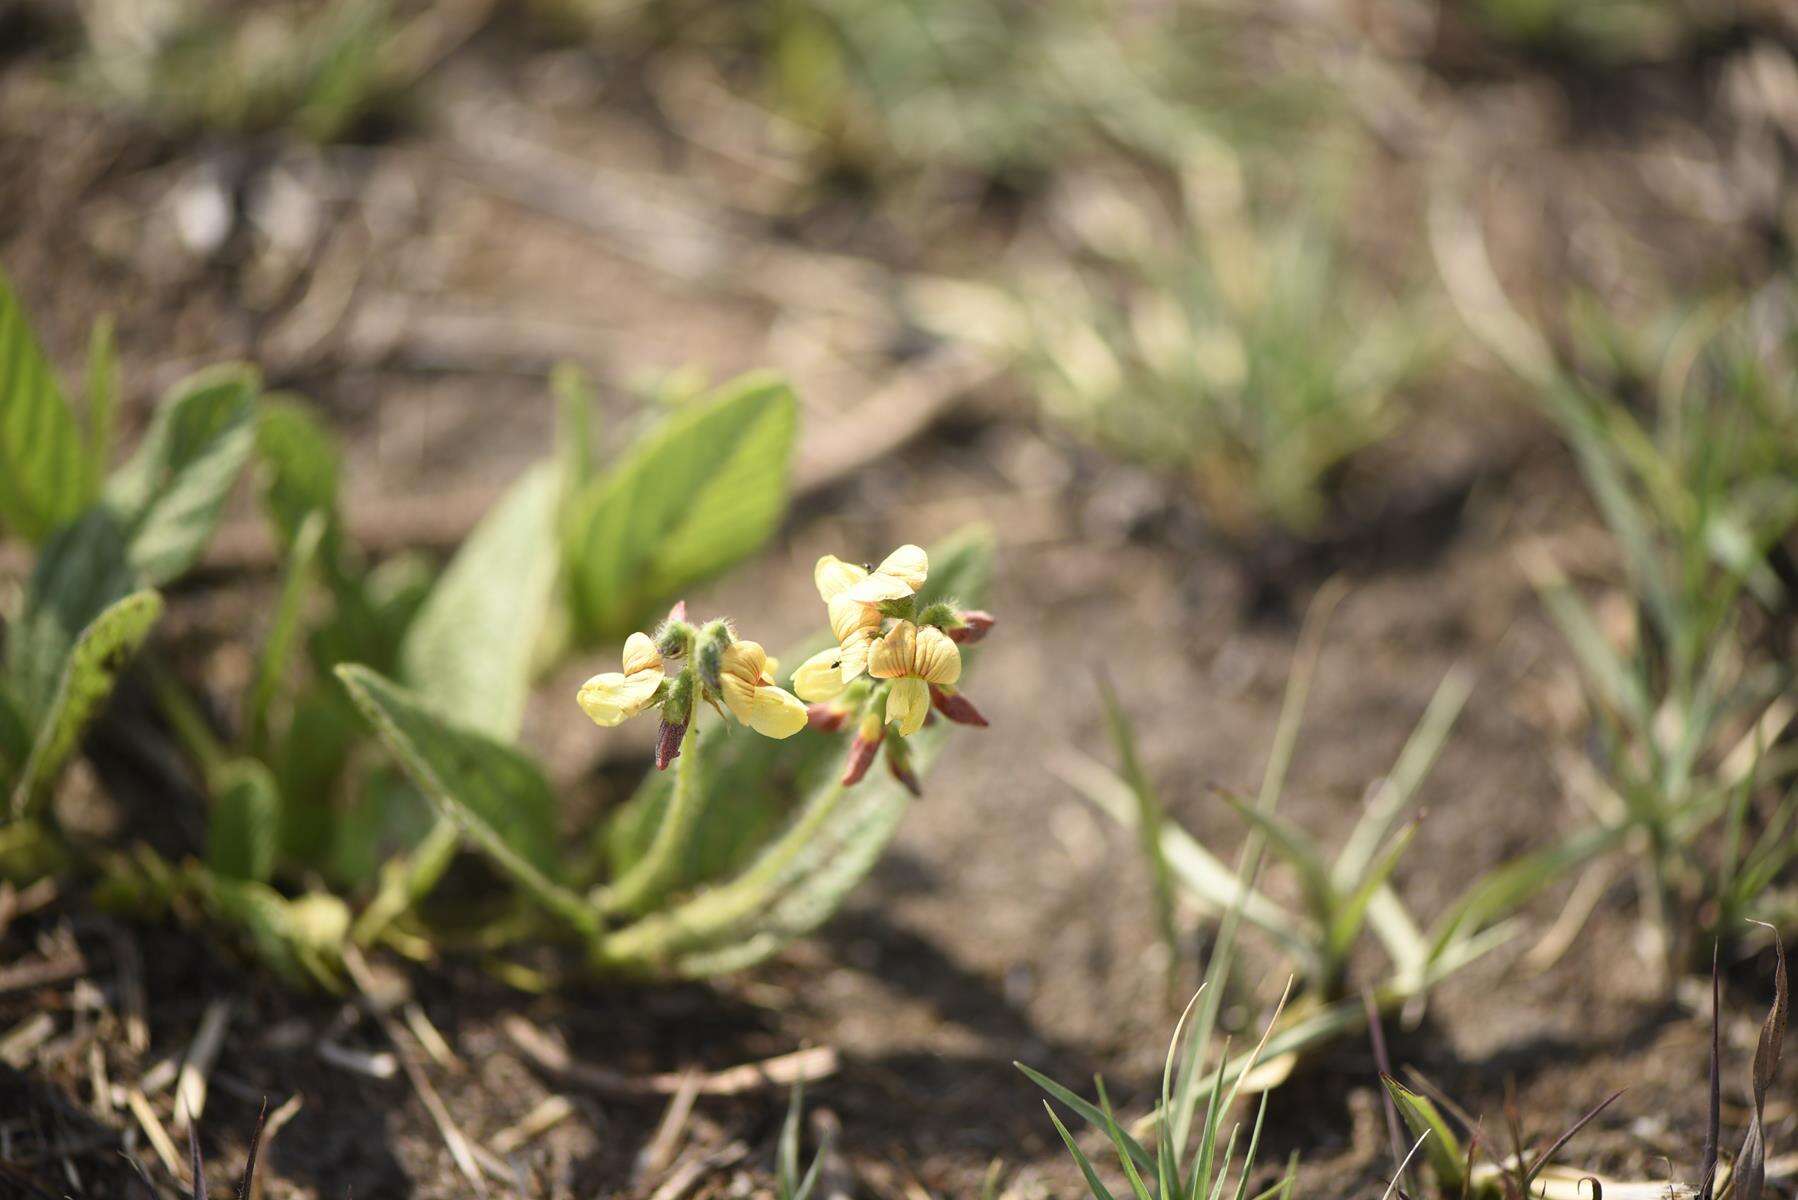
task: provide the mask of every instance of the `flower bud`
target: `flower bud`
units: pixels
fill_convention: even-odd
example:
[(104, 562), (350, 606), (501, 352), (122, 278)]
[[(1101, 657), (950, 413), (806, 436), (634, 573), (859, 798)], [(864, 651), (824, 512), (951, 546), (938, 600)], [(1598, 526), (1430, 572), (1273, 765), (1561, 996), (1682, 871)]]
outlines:
[(981, 641), (997, 622), (992, 614), (983, 610), (964, 610), (957, 614), (960, 624), (947, 630), (948, 636), (954, 641), (961, 644), (972, 644)]
[(673, 611), (657, 632), (654, 648), (665, 658), (680, 657), (687, 653), (694, 635), (693, 627), (684, 619), (684, 602), (675, 609), (682, 614), (677, 617)]
[(912, 767), (909, 747), (903, 738), (893, 738), (888, 741), (886, 748), (886, 760), (889, 771), (897, 781), (916, 797), (921, 798), (923, 794), (921, 784)]
[(689, 620), (686, 600), (682, 599), (675, 602), (671, 608), (666, 619), (670, 623), (685, 623)]
[(684, 720), (677, 724), (670, 722), (665, 715), (659, 727), (655, 756), (657, 770), (665, 770), (680, 754), (681, 748), (688, 725)]
[(846, 759), (845, 770), (840, 782), (844, 786), (851, 786), (859, 782), (869, 769), (880, 746), (885, 738), (885, 727), (877, 711), (863, 714)]
[(989, 722), (963, 694), (949, 686), (932, 685), (930, 690), (933, 707), (951, 722), (983, 728), (988, 726)]
[(708, 623), (700, 633), (696, 657), (701, 680), (712, 693), (721, 693), (724, 650), (733, 640), (729, 626), (724, 620), (715, 620)]
[(839, 731), (845, 724), (849, 715), (849, 710), (829, 703), (815, 703), (807, 706), (807, 726), (816, 732), (833, 733)]

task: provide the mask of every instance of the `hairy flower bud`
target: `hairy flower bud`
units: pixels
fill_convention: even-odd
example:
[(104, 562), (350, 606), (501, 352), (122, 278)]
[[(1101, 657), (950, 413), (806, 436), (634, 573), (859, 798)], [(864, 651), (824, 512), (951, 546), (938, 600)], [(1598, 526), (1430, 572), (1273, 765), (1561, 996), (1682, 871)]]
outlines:
[(981, 641), (997, 622), (992, 614), (983, 610), (964, 610), (956, 614), (960, 624), (948, 629), (948, 636), (954, 641), (961, 644), (972, 644)]
[(844, 773), (840, 781), (843, 786), (851, 786), (861, 781), (870, 767), (885, 737), (885, 725), (877, 711), (864, 714), (860, 720), (855, 738), (852, 742), (846, 760)]
[(933, 707), (951, 722), (983, 728), (988, 726), (988, 721), (965, 695), (950, 686), (933, 685), (930, 690)]
[(734, 641), (729, 626), (723, 619), (710, 622), (700, 631), (696, 657), (700, 678), (710, 692), (715, 694), (721, 692), (724, 650)]
[(688, 723), (672, 724), (665, 717), (659, 726), (655, 756), (657, 770), (666, 770), (680, 754)]

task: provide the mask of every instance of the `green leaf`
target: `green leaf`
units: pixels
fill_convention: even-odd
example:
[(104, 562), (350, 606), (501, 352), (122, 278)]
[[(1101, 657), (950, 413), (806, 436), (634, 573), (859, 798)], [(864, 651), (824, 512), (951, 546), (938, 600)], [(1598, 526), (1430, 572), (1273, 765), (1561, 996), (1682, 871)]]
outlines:
[(641, 624), (668, 597), (753, 553), (777, 528), (785, 507), (789, 460), (797, 421), (797, 401), (785, 383), (769, 375), (750, 375), (682, 408), (628, 450), (621, 462), (583, 488), (570, 505), (565, 550), (576, 615), (588, 639), (619, 637)]
[(10, 795), (10, 787), (16, 772), (22, 769), (30, 748), (31, 732), (15, 698), (10, 694), (5, 677), (0, 674), (0, 790), (6, 790)]
[(273, 874), (280, 831), (280, 805), (274, 781), (266, 767), (253, 759), (239, 759), (226, 764), (209, 783), (213, 799), (208, 833), (207, 862), (212, 871), (226, 878), (266, 883)]
[(1463, 1150), (1458, 1139), (1437, 1108), (1431, 1101), (1406, 1087), (1390, 1076), (1382, 1073), (1381, 1080), (1413, 1137), (1424, 1139), (1424, 1154), (1436, 1178), (1441, 1195), (1458, 1195), (1462, 1192), (1466, 1166)]
[(597, 933), (598, 917), (584, 899), (558, 882), (554, 798), (547, 782), (531, 761), (515, 749), (476, 731), (457, 727), (410, 691), (361, 666), (345, 665), (336, 672), (363, 713), (413, 781), (439, 811), (459, 827), (471, 842), (545, 907), (568, 920), (580, 933)]
[(162, 613), (162, 600), (156, 592), (147, 590), (134, 593), (107, 607), (76, 637), (47, 706), (38, 715), (33, 747), (12, 789), (12, 814), (18, 818), (47, 793), (48, 787), (76, 745), (81, 733), (110, 694), (117, 676)]
[(300, 630), (300, 622), (314, 563), (326, 526), (323, 512), (315, 512), (302, 526), (299, 534), (289, 546), (281, 590), (276, 603), (274, 617), (257, 659), (255, 674), (246, 695), (244, 726), (249, 745), (259, 753), (266, 749), (269, 711), (276, 693), (286, 678)]
[(400, 675), (406, 683), (428, 697), (435, 708), (459, 724), (505, 740), (513, 739), (521, 726), (530, 683), (533, 653), (547, 617), (557, 574), (555, 524), (559, 479), (553, 464), (541, 464), (529, 470), (483, 518), (457, 552), (411, 626), (400, 654)]
[(5, 276), (0, 271), (0, 518), (29, 540), (40, 541), (57, 528), (73, 519), (88, 501), (94, 483), (76, 420)]
[(23, 612), (6, 644), (9, 672), (24, 713), (34, 726), (42, 719), (63, 676), (69, 654), (82, 631), (108, 606), (130, 594), (137, 587), (126, 559), (126, 537), (114, 516), (97, 507), (54, 534), (42, 549), (28, 585)]
[(104, 500), (129, 530), (129, 561), (147, 583), (163, 584), (182, 574), (198, 560), (217, 523), (222, 506), (252, 448), (258, 378), (250, 367), (227, 365), (201, 371), (176, 386), (157, 411), (138, 451), (108, 482)]
[(352, 747), (362, 735), (363, 727), (355, 709), (332, 683), (314, 680), (295, 700), (285, 734), (277, 739), (271, 763), (281, 799), (281, 858), (317, 871), (326, 869), (339, 816), (335, 802)]
[(311, 513), (324, 512), (333, 527), (337, 522), (340, 468), (340, 456), (331, 435), (299, 398), (276, 394), (260, 401), (255, 430), (255, 449), (261, 464), (261, 499), (285, 546), (290, 545)]

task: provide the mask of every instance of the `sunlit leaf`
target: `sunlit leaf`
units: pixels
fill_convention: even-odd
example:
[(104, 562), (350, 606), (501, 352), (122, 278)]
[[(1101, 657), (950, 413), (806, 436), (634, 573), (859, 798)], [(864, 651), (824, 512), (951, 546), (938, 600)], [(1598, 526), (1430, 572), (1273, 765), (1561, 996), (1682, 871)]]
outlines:
[(36, 542), (77, 515), (91, 496), (93, 477), (79, 427), (5, 274), (0, 272), (0, 519), (25, 537)]

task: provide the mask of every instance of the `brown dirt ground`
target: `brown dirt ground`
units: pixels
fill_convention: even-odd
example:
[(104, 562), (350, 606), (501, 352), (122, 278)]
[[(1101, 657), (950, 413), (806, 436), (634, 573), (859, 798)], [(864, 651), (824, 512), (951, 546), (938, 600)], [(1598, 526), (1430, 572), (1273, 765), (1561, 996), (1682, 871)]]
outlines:
[[(1396, 883), (1425, 916), (1470, 876), (1569, 824), (1548, 751), (1569, 725), (1566, 662), (1513, 561), (1520, 540), (1544, 536), (1597, 545), (1571, 466), (1490, 375), (1457, 363), (1430, 398), (1424, 428), (1364, 463), (1344, 485), (1353, 519), (1323, 544), (1239, 552), (1207, 535), (1182, 488), (1101, 459), (1038, 424), (1010, 386), (988, 385), (919, 442), (804, 500), (767, 556), (689, 601), (700, 611), (727, 611), (775, 645), (817, 624), (808, 564), (825, 550), (864, 556), (984, 519), (1000, 534), (995, 633), (972, 687), (994, 728), (955, 740), (888, 855), (842, 915), (770, 966), (712, 986), (521, 996), (461, 963), (411, 971), (414, 993), (466, 1065), (432, 1074), (460, 1126), (484, 1140), (558, 1089), (513, 1050), (499, 1022), (515, 1012), (563, 1035), (578, 1058), (629, 1072), (724, 1066), (815, 1043), (841, 1050), (842, 1071), (809, 1091), (814, 1126), (837, 1126), (836, 1179), (859, 1195), (972, 1195), (996, 1158), (1013, 1196), (1073, 1195), (1078, 1183), (1014, 1058), (1075, 1084), (1101, 1069), (1129, 1112), (1149, 1101), (1172, 1020), (1136, 847), (1049, 770), (1058, 746), (1107, 756), (1092, 673), (1102, 667), (1127, 696), (1152, 774), (1187, 827), (1226, 848), (1241, 834), (1207, 789), (1258, 781), (1306, 597), (1338, 570), (1354, 585), (1332, 626), (1285, 803), (1325, 840), (1340, 835), (1451, 665), (1471, 662), (1480, 683), (1422, 798), (1430, 813)], [(794, 372), (816, 428), (855, 437), (838, 417), (902, 363), (891, 323), (820, 311), (810, 291), (784, 306), (740, 282), (761, 248), (806, 249), (756, 217), (738, 167), (684, 142), (628, 94), (619, 103), (589, 57), (491, 36), (457, 56), (434, 87), (555, 157), (594, 211), (569, 221), (505, 195), (448, 121), (421, 124), (378, 146), (313, 152), (162, 139), (68, 101), (28, 57), (0, 73), (0, 252), (56, 360), (74, 370), (94, 306), (116, 313), (134, 414), (162, 384), (198, 361), (245, 354), (323, 405), (350, 440), (352, 504), (371, 521), (407, 496), (456, 502), (506, 479), (548, 443), (551, 411), (536, 372), (564, 354), (592, 364), (622, 416), (625, 379), (684, 361), (725, 373), (769, 362)], [(1529, 63), (1437, 63), (1463, 129), (1483, 124), (1497, 231), (1522, 293), (1572, 275), (1628, 306), (1661, 284), (1755, 276), (1764, 247), (1754, 219), (1695, 219), (1618, 162), (1691, 136), (1707, 154), (1724, 140), (1703, 100), (1718, 64), (1615, 77), (1603, 96)], [(1632, 1090), (1578, 1142), (1578, 1160), (1614, 1172), (1692, 1171), (1701, 1138), (1705, 1029), (1690, 1012), (1660, 1000), (1630, 950), (1625, 892), (1613, 888), (1585, 936), (1546, 973), (1517, 965), (1532, 933), (1441, 987), (1418, 1029), (1393, 1029), (1394, 1053), (1494, 1117), (1509, 1085), (1540, 1130), (1570, 1121), (1616, 1086)], [(467, 1190), (411, 1088), (328, 1065), (308, 1050), (341, 1008), (242, 972), (187, 932), (116, 925), (69, 902), (12, 923), (6, 953), (21, 962), (66, 927), (103, 977), (130, 945), (145, 964), (149, 1049), (109, 1048), (116, 1079), (185, 1048), (209, 1000), (236, 1001), (205, 1129), (216, 1171), (236, 1171), (261, 1098), (305, 1100), (269, 1153), (266, 1196), (461, 1197)], [(1274, 1097), (1266, 1162), (1302, 1150), (1307, 1192), (1370, 1195), (1387, 1169), (1369, 1051), (1356, 1039), (1321, 1055)], [(57, 1194), (122, 1195), (117, 1116), (86, 1112), (85, 1061), (0, 1073), (0, 1156)], [(575, 1115), (519, 1153), (535, 1195), (647, 1194), (659, 1180), (629, 1181), (662, 1106), (571, 1092)], [(292, 172), (316, 205), (316, 235), (261, 280), (243, 265), (269, 258), (240, 232), (209, 258), (181, 249), (173, 206), (210, 171), (232, 183), (239, 204), (278, 171)], [(693, 1194), (738, 1196), (764, 1184), (784, 1095), (699, 1102), (690, 1145), (748, 1150)], [(639, 762), (642, 743), (596, 739), (563, 697), (579, 666), (545, 685), (528, 733), (571, 789), (603, 788), (596, 760)], [(256, 613), (255, 547), (202, 582), (245, 584), (186, 596), (173, 629), (219, 661)], [(815, 240), (905, 269), (947, 264), (868, 214), (824, 208)], [(720, 213), (744, 238), (717, 279), (683, 280), (662, 252)], [(1766, 973), (1747, 966), (1732, 989), (1726, 1117), (1738, 1129), (1750, 1017), (1765, 1000)], [(0, 1028), (49, 1011), (62, 1039), (84, 1028), (80, 993), (64, 984), (0, 994)], [(328, 274), (353, 262), (355, 288), (336, 316)], [(1775, 1146), (1792, 1144), (1790, 1089), (1775, 1098)], [(1425, 168), (1400, 145), (1381, 169), (1402, 182)], [(1415, 239), (1414, 205), (1376, 235)], [(1242, 997), (1268, 1001), (1278, 985), (1249, 971)], [(191, 822), (192, 795), (146, 795)], [(379, 1033), (360, 1024), (343, 1041), (376, 1051)], [(80, 1179), (43, 1153), (58, 1138)], [(1632, 128), (1593, 119), (1619, 110), (1639, 117)]]

